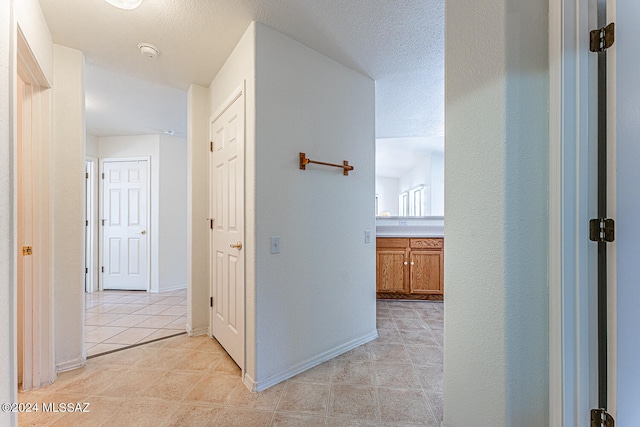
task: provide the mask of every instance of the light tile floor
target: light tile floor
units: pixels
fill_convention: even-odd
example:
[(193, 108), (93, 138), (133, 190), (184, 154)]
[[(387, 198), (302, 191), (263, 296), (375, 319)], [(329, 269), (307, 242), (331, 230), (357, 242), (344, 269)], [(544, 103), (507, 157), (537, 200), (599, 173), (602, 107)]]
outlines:
[(85, 293), (85, 347), (89, 357), (115, 350), (185, 332), (186, 328), (186, 289), (175, 291), (156, 293), (150, 293), (142, 291), (117, 291), (113, 290), (90, 293)]
[(242, 427), (265, 426), (328, 427), (351, 426), (437, 426), (442, 418), (443, 318), (442, 304), (437, 302), (378, 301), (379, 339), (364, 345), (258, 394), (250, 393), (241, 382), (239, 369), (215, 340), (204, 336), (191, 338), (183, 335), (89, 359), (86, 367), (61, 374), (53, 385), (32, 391), (20, 393), (19, 401), (32, 403), (89, 402), (89, 413), (39, 413), (19, 414), (20, 426), (207, 426)]

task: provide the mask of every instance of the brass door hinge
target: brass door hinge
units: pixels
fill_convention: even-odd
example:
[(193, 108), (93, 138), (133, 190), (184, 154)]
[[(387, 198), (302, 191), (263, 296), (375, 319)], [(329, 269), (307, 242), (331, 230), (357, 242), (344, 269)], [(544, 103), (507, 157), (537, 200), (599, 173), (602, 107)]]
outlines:
[(213, 141), (210, 141), (210, 152), (213, 152), (213, 145), (214, 145)]
[(590, 31), (590, 52), (603, 52), (614, 44), (615, 38), (615, 23), (611, 23), (605, 27), (598, 29)]
[(609, 414), (603, 409), (591, 409), (591, 422), (590, 427), (614, 427), (615, 423), (613, 417)]
[(590, 228), (590, 240), (597, 242), (613, 242), (615, 238), (615, 224), (613, 219), (605, 218), (597, 218), (595, 219), (591, 219), (589, 224)]

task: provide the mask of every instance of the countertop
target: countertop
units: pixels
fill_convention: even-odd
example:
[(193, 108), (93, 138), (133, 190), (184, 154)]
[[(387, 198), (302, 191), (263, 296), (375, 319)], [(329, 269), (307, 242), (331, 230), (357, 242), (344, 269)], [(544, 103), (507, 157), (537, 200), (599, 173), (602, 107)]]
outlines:
[(414, 237), (418, 238), (423, 237), (444, 237), (444, 217), (376, 217), (376, 237), (400, 237), (405, 238), (410, 237)]

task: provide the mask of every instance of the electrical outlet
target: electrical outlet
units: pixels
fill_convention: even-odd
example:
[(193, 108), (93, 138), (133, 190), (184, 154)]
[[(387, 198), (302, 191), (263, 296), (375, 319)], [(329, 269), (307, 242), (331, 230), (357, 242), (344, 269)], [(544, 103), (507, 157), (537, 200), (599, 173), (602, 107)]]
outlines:
[(365, 230), (365, 244), (367, 244), (371, 243), (371, 231), (369, 230)]
[(270, 240), (271, 254), (279, 254), (281, 249), (280, 241), (280, 237), (278, 236), (272, 236)]

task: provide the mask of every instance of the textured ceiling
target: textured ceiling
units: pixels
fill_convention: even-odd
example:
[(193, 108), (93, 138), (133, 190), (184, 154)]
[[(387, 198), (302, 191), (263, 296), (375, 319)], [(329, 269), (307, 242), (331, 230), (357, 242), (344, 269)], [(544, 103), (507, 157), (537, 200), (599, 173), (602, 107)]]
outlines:
[[(39, 0), (54, 42), (84, 51), (88, 65), (87, 72), (97, 74), (87, 78), (87, 101), (99, 103), (99, 97), (113, 97), (112, 101), (103, 101), (103, 105), (127, 105), (132, 102), (132, 78), (156, 85), (140, 84), (140, 98), (145, 98), (155, 88), (161, 93), (171, 93), (171, 87), (184, 92), (191, 83), (208, 86), (251, 21), (257, 20), (349, 67), (376, 80), (377, 98), (376, 132), (378, 137), (441, 136), (443, 124), (444, 0), (144, 0), (141, 7), (132, 11), (122, 11), (111, 6), (103, 0)], [(122, 133), (115, 115), (88, 114), (88, 131)], [(135, 122), (148, 123), (141, 116), (145, 111), (149, 116), (166, 117), (155, 112), (161, 103), (154, 99), (142, 108), (137, 105), (138, 119), (129, 123), (128, 130)], [(154, 60), (148, 60), (138, 52), (138, 42), (148, 42), (157, 46), (162, 53)], [(175, 108), (185, 108), (168, 95), (167, 104), (173, 103)], [(174, 126), (157, 121), (155, 128), (164, 129)], [(123, 95), (129, 95), (129, 100), (116, 100)], [(120, 86), (118, 76), (127, 75)], [(127, 121), (129, 116), (121, 115), (120, 122)], [(177, 134), (186, 129), (176, 129)]]

